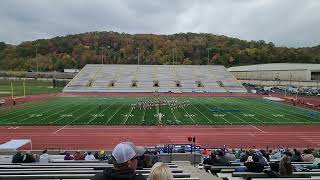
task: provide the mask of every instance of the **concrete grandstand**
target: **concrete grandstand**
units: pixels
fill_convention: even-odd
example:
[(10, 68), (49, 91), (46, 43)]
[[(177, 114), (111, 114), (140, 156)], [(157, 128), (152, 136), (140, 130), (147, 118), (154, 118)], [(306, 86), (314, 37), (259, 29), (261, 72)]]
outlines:
[(75, 78), (73, 78), (63, 90), (63, 92), (199, 92), (222, 93), (230, 92), (241, 93), (247, 92), (245, 88), (234, 78), (232, 74), (227, 71), (225, 67), (221, 66), (210, 66), (188, 65), (181, 65), (177, 66), (173, 65), (111, 65), (87, 64), (79, 73)]

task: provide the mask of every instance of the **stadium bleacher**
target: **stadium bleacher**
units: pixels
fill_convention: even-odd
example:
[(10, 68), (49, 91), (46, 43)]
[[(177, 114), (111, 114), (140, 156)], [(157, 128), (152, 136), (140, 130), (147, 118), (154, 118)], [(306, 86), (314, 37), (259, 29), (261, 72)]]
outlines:
[[(69, 83), (63, 90), (63, 92), (200, 92), (223, 93), (230, 92), (243, 93), (247, 92), (245, 88), (227, 70), (224, 66), (220, 66), (214, 65), (210, 66), (192, 65), (181, 65), (177, 66), (171, 65), (111, 65), (87, 64)], [(136, 86), (132, 86), (134, 81)]]

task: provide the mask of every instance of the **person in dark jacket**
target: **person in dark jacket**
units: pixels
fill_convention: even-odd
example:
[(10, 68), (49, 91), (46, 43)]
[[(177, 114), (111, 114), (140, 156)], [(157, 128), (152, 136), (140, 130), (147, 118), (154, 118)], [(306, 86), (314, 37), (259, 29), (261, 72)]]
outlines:
[(249, 156), (247, 160), (244, 164), (247, 168), (247, 171), (250, 172), (263, 172), (264, 168), (264, 167), (259, 161), (259, 156), (257, 154), (253, 154), (253, 156)]
[(33, 155), (29, 150), (28, 153), (27, 151), (24, 157), (23, 162), (24, 163), (31, 163), (35, 162), (35, 159)]
[(12, 161), (12, 163), (22, 163), (24, 156), (20, 153), (22, 152), (18, 152), (13, 156)]
[(136, 170), (138, 162), (138, 157), (143, 155), (145, 151), (144, 150), (137, 147), (132, 143), (130, 142), (123, 142), (119, 144), (113, 149), (112, 155), (113, 163), (113, 168), (106, 168), (102, 174), (98, 174), (91, 179), (92, 180), (147, 180), (144, 176), (140, 174), (136, 174), (135, 170)]

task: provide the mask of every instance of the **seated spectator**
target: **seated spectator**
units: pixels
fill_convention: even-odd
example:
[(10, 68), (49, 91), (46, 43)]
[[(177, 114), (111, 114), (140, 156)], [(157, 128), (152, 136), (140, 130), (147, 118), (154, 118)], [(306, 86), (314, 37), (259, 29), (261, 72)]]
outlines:
[(106, 155), (104, 150), (101, 150), (98, 155), (98, 159), (103, 160), (107, 160), (108, 159), (107, 156), (108, 155)]
[[(314, 155), (315, 158), (320, 158), (320, 148), (318, 151), (314, 151), (313, 155)], [(320, 104), (319, 105), (320, 107)]]
[(303, 162), (302, 155), (301, 157), (301, 152), (296, 149), (293, 149), (293, 154), (291, 158), (291, 162)]
[(264, 166), (259, 162), (259, 158), (258, 155), (254, 154), (253, 156), (249, 156), (247, 160), (244, 164), (247, 168), (247, 171), (250, 172), (263, 172), (264, 168)]
[(17, 152), (13, 157), (12, 159), (12, 163), (22, 163), (24, 156), (21, 152)]
[(84, 160), (84, 157), (81, 153), (79, 149), (77, 152), (76, 150), (76, 152), (73, 156), (75, 161), (76, 160)]
[(280, 150), (275, 150), (271, 155), (270, 159), (279, 160), (282, 158), (282, 154)]
[(74, 158), (68, 151), (64, 157), (64, 160), (74, 160)]
[(211, 153), (210, 158), (208, 158), (204, 159), (203, 164), (212, 165), (216, 162), (216, 158), (215, 151), (212, 150)]
[(106, 180), (104, 179), (113, 180), (146, 180), (144, 176), (135, 172), (138, 163), (137, 158), (137, 157), (141, 156), (145, 153), (144, 152), (137, 149), (135, 145), (133, 143), (129, 142), (123, 142), (119, 144), (113, 149), (112, 155), (113, 163), (113, 168), (106, 168), (102, 174), (98, 174), (91, 179), (94, 180)]
[(249, 150), (250, 151), (243, 151), (240, 155), (240, 162), (244, 162), (249, 158), (247, 157), (252, 156), (253, 153)]
[(260, 151), (257, 151), (255, 154), (259, 157), (259, 161), (263, 166), (267, 166), (268, 164), (267, 160)]
[(154, 164), (152, 162), (151, 156), (148, 154), (144, 154), (143, 158), (144, 156), (142, 163), (143, 168), (151, 168)]
[(291, 165), (290, 156), (284, 155), (279, 164), (279, 174), (282, 176), (287, 176), (292, 175), (293, 171), (293, 166)]
[(173, 175), (167, 165), (162, 162), (156, 162), (158, 163), (154, 164), (150, 172), (150, 174), (148, 178), (148, 180), (173, 180)]
[(231, 161), (235, 161), (236, 159), (235, 152), (233, 150), (229, 149), (228, 152), (225, 153), (225, 155), (226, 159), (230, 162)]
[(93, 156), (96, 158), (94, 159), (99, 159), (99, 153), (96, 151)]
[(31, 163), (35, 162), (35, 159), (33, 155), (29, 150), (28, 153), (27, 151), (23, 159), (23, 163)]
[(47, 154), (47, 150), (44, 150), (40, 156), (39, 159), (39, 163), (48, 163), (49, 161), (49, 155)]
[(218, 164), (225, 165), (230, 164), (230, 162), (227, 158), (224, 153), (224, 151), (220, 150), (218, 152), (218, 156), (215, 163)]
[(310, 149), (306, 149), (303, 151), (302, 158), (304, 162), (313, 162), (314, 161), (314, 157)]
[(88, 152), (86, 156), (85, 155), (85, 160), (90, 160), (88, 161), (92, 160), (96, 160), (96, 158), (94, 157), (95, 156), (90, 153), (92, 152)]
[(270, 160), (270, 154), (266, 152), (268, 151), (266, 151), (262, 149), (260, 151), (262, 154), (265, 159), (266, 157), (267, 162), (271, 161)]

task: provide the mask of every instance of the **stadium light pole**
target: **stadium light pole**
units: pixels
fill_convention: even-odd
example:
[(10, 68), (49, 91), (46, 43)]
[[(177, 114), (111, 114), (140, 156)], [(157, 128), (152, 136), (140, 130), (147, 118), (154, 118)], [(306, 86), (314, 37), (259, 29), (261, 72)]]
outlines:
[(173, 65), (175, 65), (175, 61), (174, 63), (175, 59), (175, 49), (173, 47), (172, 51), (173, 55)]
[(103, 54), (104, 50), (102, 48), (101, 55), (101, 64), (103, 64), (104, 56)]
[(210, 48), (207, 48), (207, 65), (209, 65), (209, 54)]
[(37, 73), (38, 71), (38, 62), (37, 53), (38, 43), (36, 46), (36, 63)]
[(139, 66), (140, 56), (140, 48), (137, 48), (138, 52), (138, 64)]

